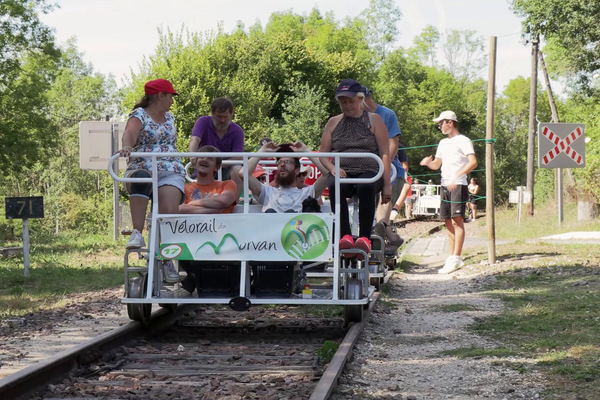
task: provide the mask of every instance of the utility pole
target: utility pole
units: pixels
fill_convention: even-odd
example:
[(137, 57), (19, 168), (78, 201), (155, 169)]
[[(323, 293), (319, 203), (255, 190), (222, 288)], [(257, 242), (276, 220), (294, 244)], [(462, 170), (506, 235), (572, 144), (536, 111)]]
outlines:
[(490, 265), (495, 264), (496, 260), (495, 237), (495, 221), (494, 198), (494, 170), (493, 166), (494, 160), (494, 147), (493, 143), (494, 133), (494, 117), (495, 95), (496, 59), (496, 51), (497, 37), (491, 35), (490, 40), (489, 71), (487, 101), (486, 136), (486, 222), (488, 229), (488, 260)]
[(528, 133), (527, 162), (527, 190), (529, 194), (530, 201), (527, 207), (527, 212), (530, 216), (534, 216), (534, 178), (535, 172), (534, 168), (535, 160), (535, 137), (537, 125), (536, 123), (537, 101), (537, 73), (538, 67), (537, 63), (538, 59), (538, 54), (539, 36), (536, 34), (532, 41), (531, 73), (530, 92), (529, 132)]

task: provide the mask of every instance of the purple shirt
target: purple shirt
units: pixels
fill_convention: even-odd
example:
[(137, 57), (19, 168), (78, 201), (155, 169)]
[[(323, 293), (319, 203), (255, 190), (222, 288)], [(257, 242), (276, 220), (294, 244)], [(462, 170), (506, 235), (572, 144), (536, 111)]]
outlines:
[(212, 145), (222, 152), (244, 152), (244, 132), (240, 126), (232, 122), (229, 126), (227, 133), (220, 139), (217, 133), (212, 120), (212, 116), (203, 116), (197, 120), (192, 132), (192, 136), (197, 136), (200, 140), (200, 144), (199, 148), (208, 145)]

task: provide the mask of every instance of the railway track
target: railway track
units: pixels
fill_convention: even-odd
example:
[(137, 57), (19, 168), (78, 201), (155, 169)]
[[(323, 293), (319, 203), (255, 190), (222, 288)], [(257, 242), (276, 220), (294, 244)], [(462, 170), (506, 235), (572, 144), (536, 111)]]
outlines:
[[(338, 312), (331, 314), (332, 307), (318, 307), (311, 312), (309, 307), (254, 307), (244, 314), (220, 307), (200, 307), (189, 305), (180, 307), (172, 314), (163, 309), (154, 313), (150, 328), (133, 322), (0, 380), (0, 400), (70, 398), (76, 400), (99, 399), (221, 399), (327, 399), (333, 390), (365, 323), (356, 324), (344, 331), (342, 306), (337, 308)], [(438, 227), (441, 222), (428, 219), (405, 219), (393, 223), (407, 242)], [(339, 344), (339, 348), (327, 366), (323, 364), (322, 355), (332, 350), (325, 342)], [(369, 311), (373, 308), (378, 294), (369, 305)], [(363, 321), (369, 320), (366, 313)]]
[[(364, 323), (352, 325), (348, 331), (343, 328), (343, 314), (341, 308), (271, 307), (255, 307), (245, 313), (234, 312), (222, 307), (188, 307), (179, 308), (174, 315), (162, 310), (154, 313), (152, 326), (146, 327), (134, 322), (21, 371), (0, 381), (0, 398), (4, 400), (21, 399), (59, 399), (68, 398), (76, 400), (99, 399), (267, 399), (326, 399), (332, 391), (358, 337)], [(322, 358), (339, 344), (339, 349), (328, 366), (324, 365)]]

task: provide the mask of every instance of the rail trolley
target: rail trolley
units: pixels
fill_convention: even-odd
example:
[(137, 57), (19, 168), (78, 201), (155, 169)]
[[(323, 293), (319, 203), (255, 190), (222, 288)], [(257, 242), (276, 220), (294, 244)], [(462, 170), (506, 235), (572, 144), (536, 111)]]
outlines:
[[(227, 304), (234, 310), (243, 311), (260, 304), (310, 304), (343, 305), (345, 324), (361, 321), (375, 288), (370, 283), (372, 274), (369, 264), (374, 258), (358, 249), (340, 250), (337, 245), (340, 236), (339, 211), (339, 198), (335, 213), (323, 206), (321, 213), (275, 214), (262, 214), (260, 205), (251, 205), (248, 201), (236, 206), (233, 214), (159, 214), (156, 160), (165, 157), (205, 157), (207, 153), (145, 153), (133, 152), (130, 157), (152, 158), (152, 178), (121, 178), (113, 167), (120, 154), (111, 156), (108, 169), (111, 176), (119, 182), (153, 183), (151, 215), (148, 221), (148, 248), (127, 249), (124, 259), (125, 294), (121, 301), (126, 304), (129, 318), (149, 325), (152, 305), (157, 304), (163, 308), (174, 309), (180, 304)], [(383, 175), (383, 163), (377, 155), (366, 153), (319, 153), (318, 157), (330, 157), (337, 160), (335, 168), (335, 183), (338, 194), (340, 183), (369, 183), (378, 180)], [(197, 272), (197, 288), (192, 295), (178, 284), (163, 283), (161, 263), (165, 260), (173, 260), (176, 267), (193, 266)], [(314, 286), (311, 298), (305, 298), (294, 289), (301, 272), (323, 262), (330, 267), (331, 284)], [(374, 158), (379, 166), (378, 174), (372, 178), (339, 178), (339, 160), (341, 158)], [(222, 153), (210, 153), (210, 157), (238, 157), (242, 160), (223, 160), (223, 165), (243, 164), (245, 173), (244, 192), (247, 200), (249, 191), (248, 182), (248, 159), (252, 157), (273, 158), (273, 153)], [(147, 260), (145, 267), (129, 266), (129, 258), (132, 254)], [(316, 153), (277, 153), (278, 157), (314, 157)], [(363, 260), (343, 257), (350, 253), (361, 253)]]
[(416, 216), (432, 216), (439, 217), (440, 213), (441, 199), (441, 185), (429, 185), (413, 184), (411, 187), (411, 191), (415, 191), (417, 193), (412, 210), (412, 214)]

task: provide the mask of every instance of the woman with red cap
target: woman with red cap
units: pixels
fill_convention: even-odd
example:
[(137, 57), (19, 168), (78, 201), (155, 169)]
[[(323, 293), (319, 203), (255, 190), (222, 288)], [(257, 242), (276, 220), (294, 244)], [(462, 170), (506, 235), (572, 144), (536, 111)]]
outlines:
[[(135, 106), (129, 116), (122, 139), (121, 156), (128, 158), (125, 177), (150, 177), (152, 169), (152, 158), (129, 157), (132, 152), (176, 152), (176, 129), (173, 116), (169, 111), (173, 103), (173, 96), (178, 94), (168, 80), (162, 79), (158, 79), (147, 82), (144, 87), (145, 94)], [(185, 171), (180, 157), (163, 157), (157, 160), (158, 180), (158, 199), (159, 213), (166, 214), (177, 214), (179, 206), (184, 200)], [(149, 199), (152, 194), (152, 183), (131, 183), (126, 186), (130, 196), (130, 205), (133, 227), (134, 229), (126, 246), (127, 250), (146, 246), (142, 233)], [(171, 263), (165, 263), (164, 268), (164, 277), (167, 282), (176, 282), (180, 277)]]

